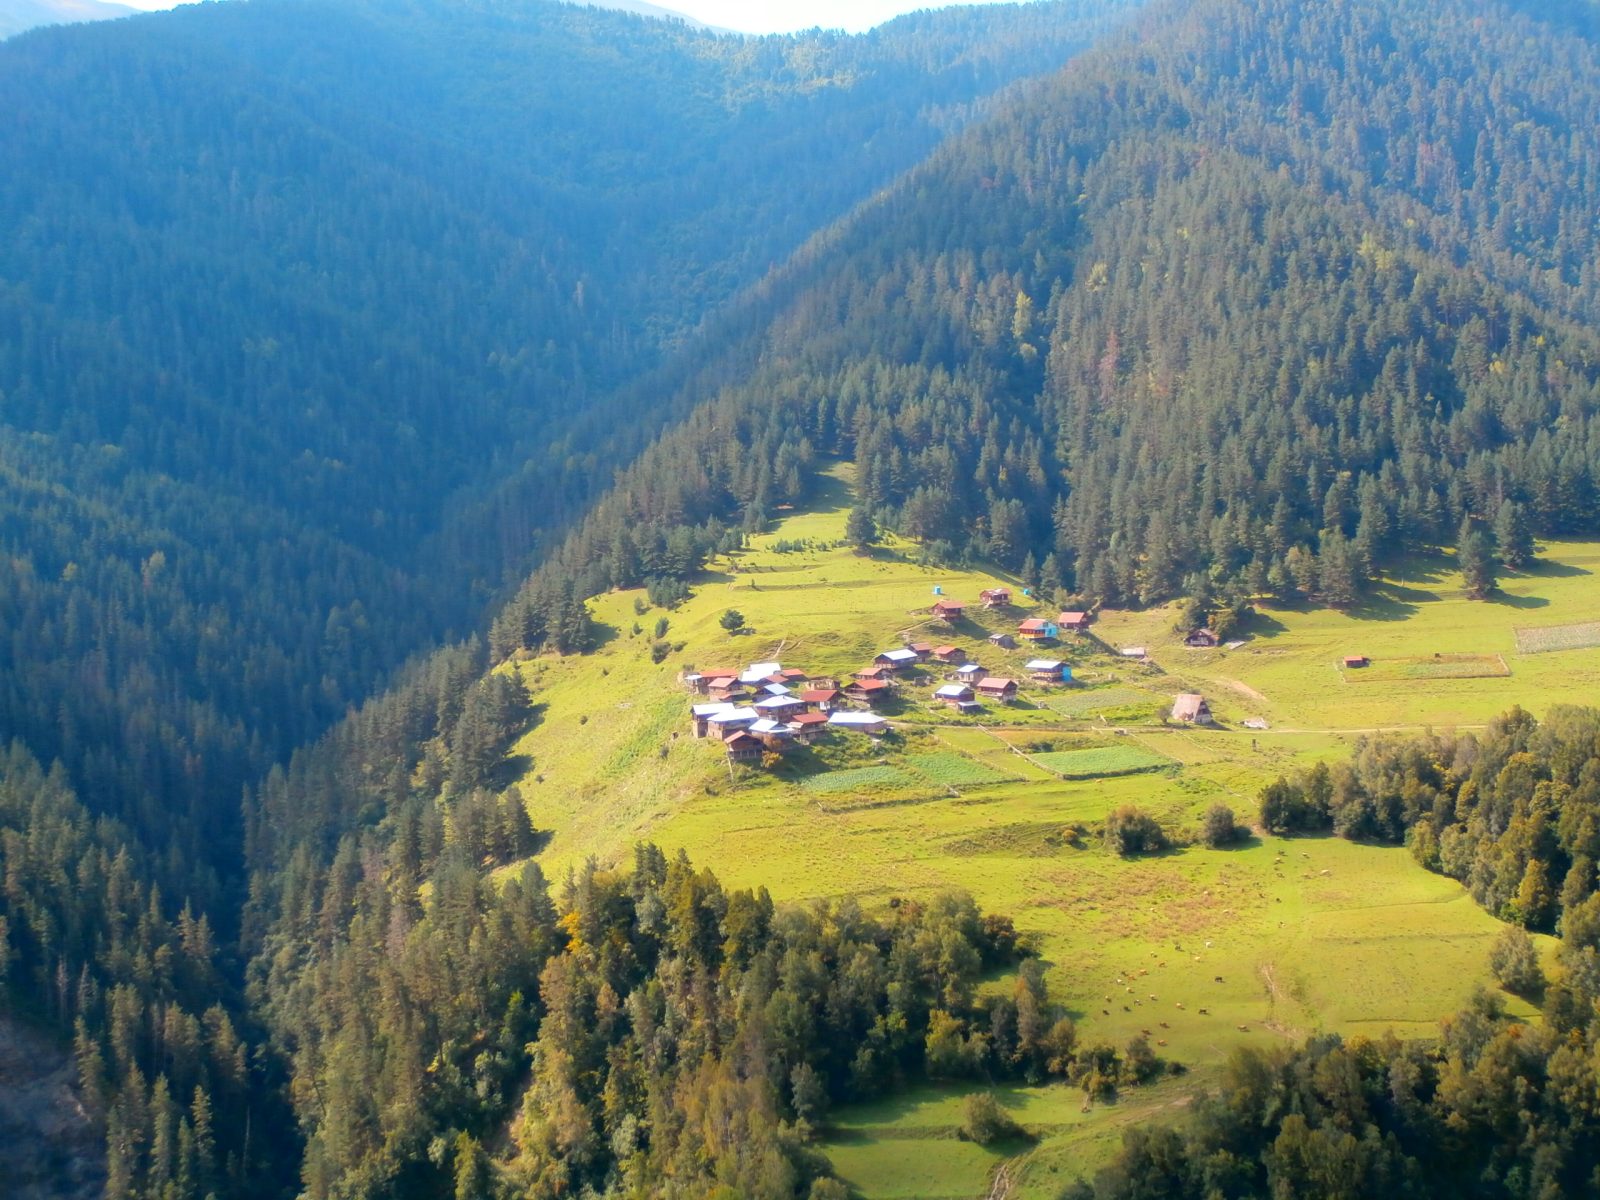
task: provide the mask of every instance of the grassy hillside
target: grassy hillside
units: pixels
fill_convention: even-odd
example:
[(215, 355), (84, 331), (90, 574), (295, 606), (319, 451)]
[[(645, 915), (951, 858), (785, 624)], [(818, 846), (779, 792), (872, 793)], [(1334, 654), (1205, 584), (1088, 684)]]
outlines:
[[(1552, 546), (1542, 567), (1507, 581), (1503, 603), (1468, 603), (1442, 558), (1384, 585), (1375, 604), (1357, 613), (1265, 610), (1236, 651), (1184, 649), (1167, 610), (1104, 614), (1092, 637), (1048, 651), (1072, 663), (1079, 684), (1054, 690), (1026, 685), (1016, 707), (964, 719), (926, 702), (934, 683), (909, 688), (892, 716), (898, 733), (879, 750), (843, 733), (769, 771), (727, 767), (716, 743), (690, 736), (683, 667), (736, 667), (770, 658), (817, 673), (845, 675), (902, 639), (956, 642), (991, 670), (1020, 677), (1032, 650), (998, 651), (984, 639), (1032, 612), (1013, 579), (916, 565), (897, 540), (864, 557), (843, 544), (850, 468), (837, 466), (809, 511), (790, 513), (732, 563), (722, 560), (675, 612), (649, 608), (640, 592), (609, 593), (591, 605), (607, 634), (595, 654), (518, 663), (539, 707), (536, 725), (516, 746), (535, 824), (556, 831), (540, 857), (554, 878), (587, 855), (618, 862), (641, 837), (712, 863), (731, 886), (767, 886), (780, 901), (849, 893), (870, 904), (953, 886), (969, 889), (984, 907), (1012, 914), (1051, 966), (1051, 992), (1066, 997), (1085, 1040), (1122, 1043), (1144, 1030), (1201, 1083), (1233, 1046), (1327, 1031), (1424, 1036), (1481, 981), (1497, 926), (1454, 881), (1420, 870), (1405, 851), (1329, 839), (1251, 840), (1235, 850), (1188, 849), (1126, 862), (1101, 849), (1092, 831), (1110, 808), (1133, 801), (1182, 831), (1219, 800), (1249, 818), (1259, 786), (1296, 762), (1340, 752), (1367, 728), (1437, 722), (1481, 723), (1516, 701), (1537, 709), (1600, 672), (1600, 648), (1516, 654), (1515, 627), (1573, 624), (1592, 614), (1587, 573), (1600, 547)], [(839, 1169), (869, 1196), (974, 1195), (1002, 1155), (954, 1139), (961, 1089), (929, 1089), (843, 1114), (830, 1150)], [(1152, 1107), (1179, 1102), (1193, 1082), (1174, 1082), (1087, 1113), (1077, 1091), (1019, 1088), (1003, 1098), (1044, 1140), (1010, 1172), (1026, 1194), (1046, 1195), (1113, 1146), (1121, 1125)], [(1000, 581), (1013, 584), (1020, 607), (1007, 615), (982, 613), (952, 637), (924, 625), (935, 588), (967, 602)], [(1175, 693), (1195, 688), (1212, 698), (1220, 729), (1170, 727), (1160, 717)], [(1494, 672), (1466, 679), (1434, 666), (1432, 654), (1493, 656)], [(671, 654), (651, 663), (656, 620), (665, 615)], [(730, 636), (718, 623), (729, 606), (741, 611), (751, 632)], [(1151, 663), (1126, 662), (1107, 647), (1147, 644)], [(1355, 651), (1372, 656), (1366, 675), (1337, 665)], [(1268, 731), (1242, 728), (1247, 717), (1266, 718)]]

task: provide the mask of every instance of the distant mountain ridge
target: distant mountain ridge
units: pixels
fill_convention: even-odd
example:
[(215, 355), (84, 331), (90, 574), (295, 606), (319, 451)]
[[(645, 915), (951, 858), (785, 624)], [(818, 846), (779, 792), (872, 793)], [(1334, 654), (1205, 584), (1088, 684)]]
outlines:
[(105, 0), (0, 0), (0, 40), (33, 28), (104, 20), (130, 15), (139, 10)]
[(694, 28), (711, 30), (716, 29), (687, 14), (671, 9), (648, 3), (643, 0), (562, 0), (562, 2), (581, 6), (590, 6), (635, 14), (643, 16), (683, 22)]

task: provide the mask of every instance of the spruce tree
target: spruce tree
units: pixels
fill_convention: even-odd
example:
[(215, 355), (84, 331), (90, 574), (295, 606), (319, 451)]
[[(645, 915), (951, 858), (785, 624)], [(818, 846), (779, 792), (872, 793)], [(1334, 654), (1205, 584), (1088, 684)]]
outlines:
[(865, 507), (857, 506), (852, 508), (848, 516), (845, 530), (847, 539), (853, 544), (858, 551), (864, 551), (878, 539), (878, 530), (874, 520)]
[(1464, 518), (1458, 535), (1457, 550), (1458, 564), (1468, 596), (1474, 599), (1485, 599), (1496, 588), (1495, 565), (1489, 538), (1469, 515)]
[(1501, 502), (1494, 523), (1494, 539), (1496, 554), (1505, 565), (1514, 569), (1520, 569), (1534, 558), (1533, 537), (1522, 506), (1509, 498)]

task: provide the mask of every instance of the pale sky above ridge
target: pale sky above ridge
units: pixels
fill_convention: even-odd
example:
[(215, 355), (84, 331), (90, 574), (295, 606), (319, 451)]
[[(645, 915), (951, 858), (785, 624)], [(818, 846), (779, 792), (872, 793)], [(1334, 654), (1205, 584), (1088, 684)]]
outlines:
[[(709, 25), (749, 33), (789, 32), (816, 27), (840, 28), (853, 33), (864, 31), (904, 13), (949, 5), (927, 0), (654, 0), (664, 6)], [(179, 0), (120, 0), (132, 7), (147, 10), (174, 8)], [(1001, 0), (965, 0), (969, 3), (995, 3)]]

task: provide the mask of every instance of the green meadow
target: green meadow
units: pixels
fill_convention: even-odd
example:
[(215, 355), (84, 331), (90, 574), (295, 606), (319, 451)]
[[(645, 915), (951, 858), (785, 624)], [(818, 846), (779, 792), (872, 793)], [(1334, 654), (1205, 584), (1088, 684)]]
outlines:
[[(1593, 696), (1600, 681), (1600, 650), (1578, 634), (1518, 635), (1593, 622), (1599, 545), (1555, 544), (1490, 603), (1465, 600), (1448, 556), (1429, 559), (1377, 587), (1373, 601), (1353, 613), (1264, 606), (1235, 650), (1186, 649), (1169, 610), (1103, 614), (1092, 634), (1048, 649), (1072, 666), (1079, 685), (1033, 685), (1022, 666), (1038, 649), (999, 650), (986, 639), (1034, 613), (1016, 581), (981, 571), (918, 566), (915, 547), (892, 539), (863, 556), (842, 543), (849, 468), (837, 467), (809, 511), (790, 513), (732, 562), (719, 561), (675, 612), (650, 609), (637, 591), (599, 596), (590, 606), (605, 635), (594, 654), (517, 663), (537, 702), (536, 723), (515, 748), (535, 825), (553, 834), (540, 859), (554, 879), (587, 856), (622, 864), (639, 838), (686, 850), (732, 886), (766, 886), (780, 902), (851, 893), (868, 905), (959, 886), (987, 909), (1010, 914), (1047, 964), (1051, 993), (1069, 1008), (1084, 1041), (1122, 1044), (1141, 1033), (1189, 1073), (1085, 1111), (1081, 1092), (1061, 1087), (1001, 1089), (1000, 1099), (1038, 1140), (990, 1151), (957, 1139), (963, 1087), (924, 1088), (836, 1113), (825, 1147), (840, 1172), (867, 1198), (981, 1196), (1002, 1167), (1012, 1195), (1048, 1197), (1110, 1153), (1126, 1124), (1182, 1105), (1237, 1045), (1268, 1045), (1319, 1031), (1426, 1036), (1487, 977), (1487, 952), (1500, 927), (1453, 881), (1419, 869), (1405, 850), (1318, 839), (1257, 839), (1220, 851), (1194, 845), (1126, 862), (1102, 849), (1094, 832), (1110, 808), (1138, 803), (1182, 838), (1219, 801), (1249, 821), (1261, 784), (1298, 765), (1346, 752), (1364, 732), (1483, 724), (1514, 703), (1541, 713), (1553, 700)], [(681, 671), (770, 660), (841, 678), (903, 640), (955, 644), (990, 671), (1022, 682), (1019, 704), (964, 718), (931, 702), (942, 667), (886, 708), (897, 731), (881, 745), (841, 731), (767, 769), (728, 766), (716, 741), (692, 737)], [(1220, 725), (1210, 730), (1168, 725), (1161, 716), (1181, 691), (1206, 694)], [(974, 607), (955, 630), (930, 623), (935, 588)], [(1018, 606), (1006, 614), (977, 611), (978, 591), (1002, 582), (1015, 587)], [(673, 651), (661, 664), (650, 661), (655, 622), (665, 615)], [(718, 622), (728, 607), (743, 613), (748, 631), (729, 635)], [(1148, 664), (1115, 655), (1126, 644), (1149, 647)], [(1371, 666), (1346, 669), (1344, 656), (1361, 654)]]

